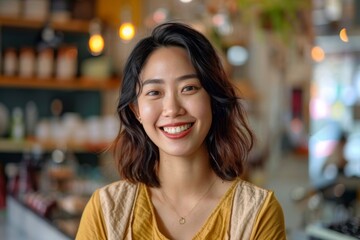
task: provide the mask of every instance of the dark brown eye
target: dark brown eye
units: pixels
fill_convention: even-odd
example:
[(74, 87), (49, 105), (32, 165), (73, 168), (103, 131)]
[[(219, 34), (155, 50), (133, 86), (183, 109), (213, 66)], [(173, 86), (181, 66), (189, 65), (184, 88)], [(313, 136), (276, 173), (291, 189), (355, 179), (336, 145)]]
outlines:
[(183, 92), (195, 91), (201, 89), (199, 87), (193, 86), (187, 86), (183, 88), (182, 91)]
[(150, 91), (145, 94), (148, 96), (158, 96), (160, 94), (159, 91)]

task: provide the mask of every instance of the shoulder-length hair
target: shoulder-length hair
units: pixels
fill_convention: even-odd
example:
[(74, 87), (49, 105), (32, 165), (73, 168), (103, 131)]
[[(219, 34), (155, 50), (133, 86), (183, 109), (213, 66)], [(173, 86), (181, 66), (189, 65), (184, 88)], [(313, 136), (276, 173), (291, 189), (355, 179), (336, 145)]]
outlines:
[(225, 72), (220, 59), (210, 41), (202, 34), (185, 24), (172, 22), (159, 25), (152, 31), (151, 35), (139, 41), (130, 54), (124, 68), (122, 85), (117, 110), (121, 125), (119, 133), (115, 140), (115, 160), (121, 177), (135, 183), (141, 182), (153, 187), (159, 187), (160, 183), (157, 173), (157, 168), (159, 161), (159, 149), (149, 138), (131, 108), (131, 104), (136, 104), (141, 85), (139, 76), (146, 61), (150, 54), (160, 48), (173, 46), (180, 47), (186, 50), (196, 71), (200, 82), (211, 98), (212, 118), (212, 124), (205, 140), (210, 158), (210, 164), (215, 173), (224, 180), (232, 180), (242, 174), (244, 169), (244, 163), (253, 145), (254, 137), (248, 124), (243, 106)]

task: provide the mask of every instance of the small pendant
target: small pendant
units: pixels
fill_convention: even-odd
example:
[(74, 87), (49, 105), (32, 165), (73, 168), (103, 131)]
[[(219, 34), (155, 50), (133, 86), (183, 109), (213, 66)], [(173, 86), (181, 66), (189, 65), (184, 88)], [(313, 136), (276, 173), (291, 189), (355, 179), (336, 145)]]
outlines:
[(186, 219), (183, 217), (182, 217), (179, 219), (179, 223), (182, 225), (186, 223)]

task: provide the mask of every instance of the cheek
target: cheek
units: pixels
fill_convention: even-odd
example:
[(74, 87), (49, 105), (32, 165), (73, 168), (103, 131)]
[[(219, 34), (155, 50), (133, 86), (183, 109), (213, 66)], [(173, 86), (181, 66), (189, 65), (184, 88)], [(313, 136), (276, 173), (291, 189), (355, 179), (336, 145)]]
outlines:
[(194, 110), (192, 111), (197, 113), (197, 117), (203, 121), (205, 121), (209, 123), (209, 125), (211, 125), (212, 117), (212, 112), (210, 100), (211, 99), (203, 98), (197, 102), (200, 104), (193, 104), (189, 106)]
[(139, 107), (139, 113), (143, 121), (145, 121), (152, 120), (156, 115), (156, 110), (157, 108), (150, 104), (143, 103), (141, 104), (140, 102)]

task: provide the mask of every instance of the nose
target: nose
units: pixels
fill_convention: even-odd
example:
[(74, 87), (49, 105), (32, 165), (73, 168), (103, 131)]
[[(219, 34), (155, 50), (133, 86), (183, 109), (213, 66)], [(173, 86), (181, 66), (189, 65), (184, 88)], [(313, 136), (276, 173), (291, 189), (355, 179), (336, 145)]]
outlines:
[(163, 110), (162, 115), (165, 117), (176, 117), (181, 115), (185, 113), (185, 110), (181, 101), (176, 94), (172, 94), (163, 98)]

